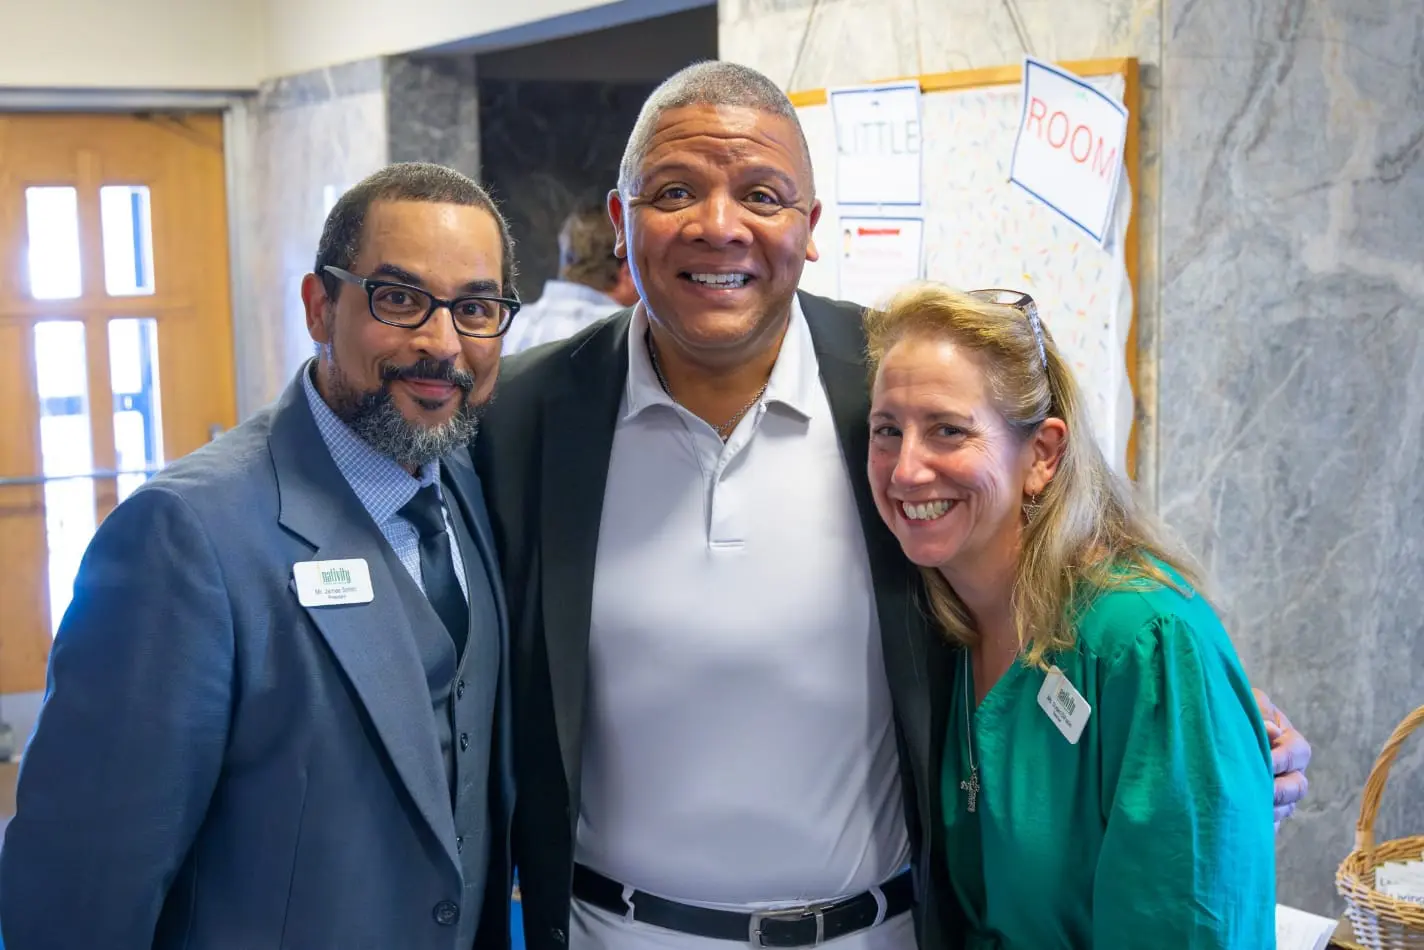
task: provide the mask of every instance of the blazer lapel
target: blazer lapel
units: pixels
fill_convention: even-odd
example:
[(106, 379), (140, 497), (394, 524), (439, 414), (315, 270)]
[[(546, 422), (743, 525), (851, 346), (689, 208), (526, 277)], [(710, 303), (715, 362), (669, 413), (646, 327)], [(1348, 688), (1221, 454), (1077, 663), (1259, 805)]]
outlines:
[[(581, 781), (582, 724), (585, 704), (593, 585), (602, 507), (617, 417), (627, 373), (627, 336), (631, 311), (625, 311), (611, 319), (571, 355), (567, 385), (546, 395), (542, 419), (542, 469), (540, 541), (541, 599), (557, 730), (566, 778), (572, 797), (576, 800)], [(570, 821), (577, 821), (577, 809), (571, 809)]]
[(500, 640), (500, 667), (496, 721), (498, 732), (499, 779), (504, 813), (508, 817), (514, 809), (516, 788), (513, 779), (512, 744), (512, 727), (510, 722), (511, 694), (509, 629), (506, 599), (481, 484), (467, 451), (460, 451), (443, 458), (444, 483), (463, 518), (477, 549), (478, 557), (468, 556), (463, 558), (468, 585), (488, 583), (493, 593)]
[(802, 293), (801, 300), (857, 504), (870, 561), (880, 623), (886, 671), (903, 739), (916, 760), (912, 769), (920, 811), (935, 808), (930, 781), (942, 740), (943, 711), (935, 707), (944, 689), (932, 689), (932, 684), (949, 682), (949, 651), (918, 606), (919, 579), (876, 509), (867, 479), (869, 398), (864, 336), (857, 316)]
[(268, 441), (278, 485), (281, 524), (313, 546), (312, 560), (361, 558), (369, 568), (375, 598), (365, 605), (305, 608), (312, 622), (320, 632), (360, 698), (388, 756), (416, 806), (454, 866), (459, 868), (448, 785), (433, 723), (427, 683), (392, 569), (384, 537), (349, 487), (326, 448), (298, 379), (282, 398)]
[(453, 497), (476, 545), (479, 558), (464, 559), (468, 583), (488, 583), (492, 588), (502, 643), (507, 640), (508, 620), (504, 588), (501, 582), (491, 529), (483, 497), (481, 484), (467, 451), (458, 451), (442, 459), (445, 476), (442, 481)]

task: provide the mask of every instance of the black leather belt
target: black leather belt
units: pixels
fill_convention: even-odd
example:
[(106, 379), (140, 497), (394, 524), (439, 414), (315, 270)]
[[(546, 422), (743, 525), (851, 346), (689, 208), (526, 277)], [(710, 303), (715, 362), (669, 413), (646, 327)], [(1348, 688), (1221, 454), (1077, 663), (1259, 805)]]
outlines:
[(625, 903), (622, 885), (582, 865), (574, 866), (572, 896), (618, 916), (628, 916), (631, 902), (633, 920), (696, 936), (740, 942), (754, 947), (775, 948), (813, 947), (831, 939), (860, 931), (910, 910), (914, 903), (912, 876), (908, 869), (879, 888), (881, 901), (873, 890), (848, 898), (795, 907), (751, 913), (718, 910), (687, 905), (635, 890)]

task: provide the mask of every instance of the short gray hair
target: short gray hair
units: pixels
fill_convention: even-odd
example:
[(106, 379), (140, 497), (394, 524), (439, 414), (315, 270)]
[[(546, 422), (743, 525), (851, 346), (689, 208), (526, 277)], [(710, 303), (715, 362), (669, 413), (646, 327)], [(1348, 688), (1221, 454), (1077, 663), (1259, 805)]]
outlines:
[(795, 109), (785, 92), (761, 72), (739, 64), (721, 61), (703, 61), (684, 68), (667, 79), (653, 91), (643, 105), (625, 148), (619, 170), (618, 189), (626, 197), (638, 174), (653, 134), (664, 112), (673, 109), (699, 105), (745, 107), (786, 119), (794, 126), (809, 171), (811, 167), (809, 148)]

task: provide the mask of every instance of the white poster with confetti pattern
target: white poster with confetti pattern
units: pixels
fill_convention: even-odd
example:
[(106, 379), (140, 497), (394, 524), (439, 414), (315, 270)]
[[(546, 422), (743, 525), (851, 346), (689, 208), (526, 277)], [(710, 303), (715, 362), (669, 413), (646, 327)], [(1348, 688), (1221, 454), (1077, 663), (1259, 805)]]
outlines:
[[(924, 94), (922, 102), (923, 138), (923, 276), (963, 290), (991, 287), (1021, 289), (1034, 297), (1044, 322), (1084, 388), (1096, 437), (1116, 470), (1127, 472), (1127, 446), (1134, 409), (1125, 352), (1133, 311), (1132, 288), (1126, 265), (1124, 237), (1131, 213), (1128, 177), (1122, 175), (1107, 244), (1104, 248), (1054, 211), (1010, 183), (1010, 165), (1022, 111), (1022, 85), (1012, 84)], [(821, 251), (820, 261), (807, 265), (801, 286), (809, 292), (835, 297), (840, 286), (835, 240), (843, 232), (833, 195), (824, 194), (826, 207), (816, 232)], [(816, 180), (823, 192), (836, 180), (836, 133), (829, 108), (819, 105), (798, 108), (810, 147)], [(1121, 102), (1125, 80), (1118, 75), (1085, 78), (1103, 92)], [(853, 212), (858, 219), (874, 215), (876, 211), (859, 206)], [(871, 306), (879, 300), (856, 300)]]

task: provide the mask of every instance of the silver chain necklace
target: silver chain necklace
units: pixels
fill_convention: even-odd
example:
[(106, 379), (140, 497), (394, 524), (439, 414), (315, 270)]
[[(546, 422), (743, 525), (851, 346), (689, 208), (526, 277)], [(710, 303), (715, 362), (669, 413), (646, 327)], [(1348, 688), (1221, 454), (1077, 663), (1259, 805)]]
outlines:
[(965, 733), (969, 755), (970, 775), (968, 779), (961, 781), (959, 788), (967, 792), (967, 810), (970, 814), (975, 812), (980, 785), (977, 766), (974, 758), (970, 696), (973, 688), (970, 676), (970, 658), (966, 652), (963, 668), (965, 720)]
[[(743, 416), (760, 401), (769, 385), (769, 377), (756, 394), (724, 424), (712, 426), (724, 443), (729, 437), (732, 431)], [(665, 393), (676, 402), (676, 398), (671, 395), (670, 389), (661, 369), (655, 349), (652, 344), (650, 330), (645, 333), (645, 345), (658, 382)]]

